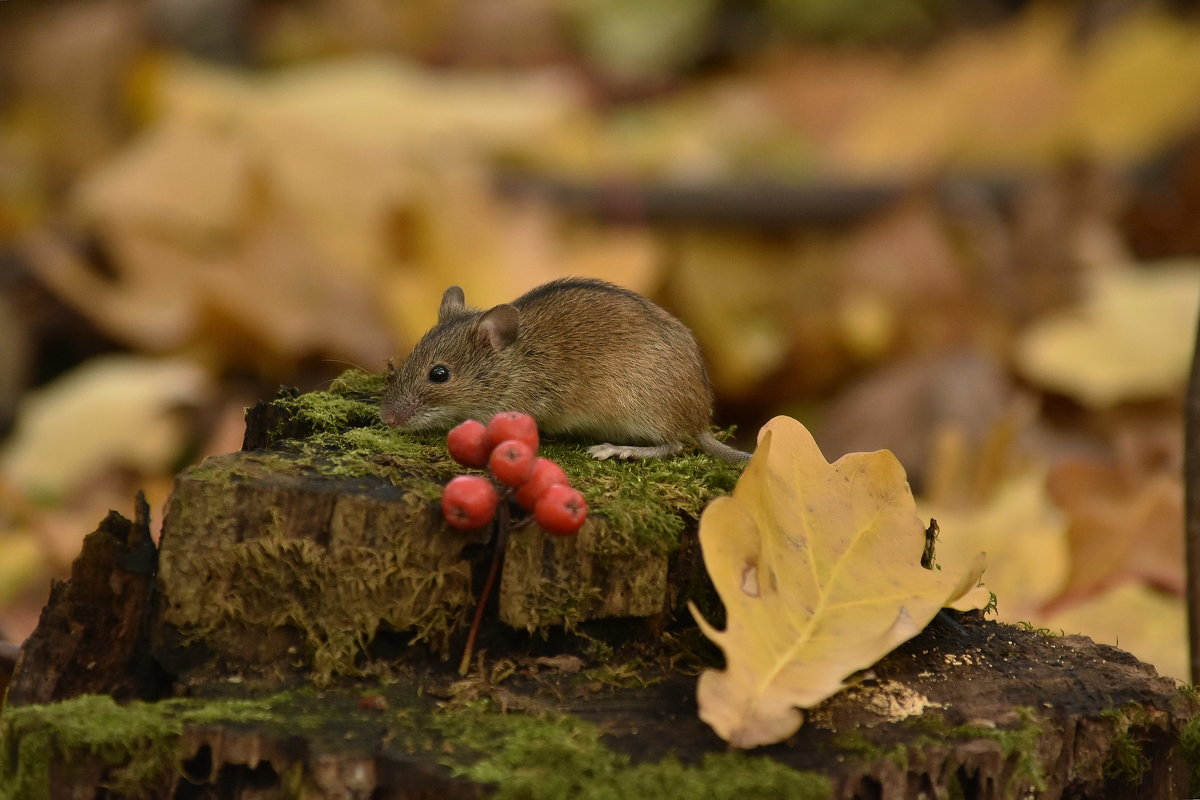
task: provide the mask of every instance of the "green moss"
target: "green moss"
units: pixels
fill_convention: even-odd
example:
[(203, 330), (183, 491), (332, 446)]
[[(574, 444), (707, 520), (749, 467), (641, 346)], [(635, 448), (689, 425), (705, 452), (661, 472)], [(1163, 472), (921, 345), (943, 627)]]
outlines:
[(1019, 717), (1019, 723), (1011, 728), (995, 728), (979, 725), (962, 725), (949, 729), (949, 737), (959, 739), (994, 739), (1000, 746), (1003, 759), (1015, 763), (1011, 781), (1018, 784), (1017, 788), (1031, 787), (1039, 792), (1045, 791), (1047, 782), (1037, 759), (1038, 743), (1042, 735), (1043, 723), (1034, 708), (1022, 706), (1015, 709)]
[[(424, 571), (402, 562), (395, 554), (364, 547), (343, 549), (334, 558), (320, 545), (305, 539), (257, 539), (214, 555), (207, 567), (214, 573), (222, 573), (239, 586), (237, 596), (228, 601), (217, 595), (193, 614), (175, 613), (170, 620), (186, 633), (185, 641), (222, 641), (235, 637), (260, 647), (259, 631), (295, 631), (305, 648), (288, 659), (297, 668), (311, 662), (311, 680), (324, 686), (334, 675), (362, 675), (359, 659), (384, 622), (397, 630), (410, 630), (411, 642), (427, 641), (435, 652), (448, 653), (449, 637), (463, 625), (472, 600), (467, 566)], [(248, 651), (240, 643), (217, 649), (238, 654), (252, 665), (260, 651)], [(287, 664), (268, 659), (264, 666), (287, 671)], [(436, 598), (422, 588), (439, 583)]]
[(1194, 795), (1200, 793), (1200, 714), (1191, 718), (1183, 727), (1180, 738), (1181, 746), (1186, 762), (1190, 766), (1189, 794)]
[(950, 742), (988, 739), (996, 741), (999, 745), (1003, 759), (1013, 765), (1011, 782), (1006, 791), (1015, 794), (1022, 794), (1029, 787), (1040, 793), (1046, 789), (1046, 779), (1037, 757), (1038, 745), (1043, 729), (1043, 722), (1034, 709), (1022, 706), (1015, 708), (1020, 721), (1014, 726), (1006, 728), (969, 724), (948, 727), (941, 715), (929, 712), (906, 719), (904, 724), (921, 729), (922, 733), (915, 746), (944, 745)]
[(420, 483), (437, 488), (439, 496), (441, 486), (452, 477), (465, 470), (450, 459), (444, 444), (444, 437), (419, 437), (380, 427), (350, 429), (342, 433), (315, 434), (301, 441), (287, 441), (280, 444), (279, 449), (324, 475), (333, 478), (382, 478), (397, 486)]
[[(282, 394), (273, 401), (280, 411), (281, 422), (272, 436), (273, 447), (308, 458), (315, 469), (334, 477), (382, 477), (409, 490), (436, 499), (445, 480), (465, 470), (448, 456), (443, 434), (409, 434), (389, 428), (378, 419), (378, 396), (384, 378), (350, 369), (333, 382), (329, 391), (297, 395)], [(580, 442), (544, 440), (541, 454), (558, 462), (587, 499), (592, 514), (608, 519), (610, 535), (594, 544), (596, 554), (668, 553), (676, 549), (688, 519), (697, 519), (708, 501), (733, 489), (741, 468), (699, 453), (671, 458), (629, 462), (594, 460)], [(299, 432), (301, 438), (286, 438), (286, 429)], [(435, 482), (421, 489), (415, 479)]]
[(186, 725), (231, 720), (252, 721), (265, 719), (267, 712), (260, 704), (239, 700), (216, 701), (196, 707), (190, 701), (170, 700), (155, 704), (141, 703), (118, 705), (110, 697), (92, 695), (50, 705), (5, 708), (0, 727), (0, 800), (33, 800), (50, 797), (51, 764), (71, 765), (78, 759), (96, 758), (113, 768), (105, 784), (116, 794), (143, 795), (146, 786), (170, 778), (177, 768), (178, 756), (175, 746)]
[[(1145, 748), (1139, 732), (1162, 727), (1162, 719), (1160, 715), (1135, 702), (1131, 702), (1119, 708), (1102, 711), (1100, 716), (1113, 724), (1112, 744), (1108, 757), (1103, 766), (1104, 777), (1132, 785), (1139, 783), (1151, 766), (1149, 758), (1145, 755)], [(1190, 764), (1197, 765), (1200, 761), (1192, 748), (1200, 749), (1200, 742), (1190, 743), (1188, 728), (1186, 724), (1181, 734), (1181, 744)], [(1194, 717), (1187, 725), (1197, 723)]]
[[(495, 713), (485, 701), (452, 710), (431, 711), (429, 705), (392, 690), (386, 711), (363, 711), (357, 707), (360, 692), (299, 691), (246, 699), (180, 699), (118, 705), (108, 697), (87, 696), (51, 705), (8, 708), (0, 722), (0, 800), (39, 800), (50, 796), (51, 764), (62, 765), (83, 758), (99, 758), (110, 767), (104, 782), (117, 793), (143, 797), (151, 786), (173, 783), (181, 761), (193, 754), (180, 751), (180, 740), (187, 726), (246, 723), (272, 737), (301, 736), (331, 753), (343, 748), (376, 750), (401, 760), (422, 755), (440, 762), (453, 774), (496, 787), (494, 797), (530, 800), (624, 800), (631, 797), (737, 800), (748, 797), (811, 800), (832, 796), (831, 781), (819, 775), (796, 771), (765, 757), (739, 753), (710, 754), (697, 766), (685, 766), (673, 758), (635, 764), (606, 745), (599, 727), (565, 715), (532, 716)], [(273, 763), (285, 797), (302, 797), (310, 787), (300, 763)]]
[(1147, 720), (1146, 710), (1139, 704), (1131, 703), (1119, 709), (1109, 709), (1100, 713), (1101, 718), (1111, 721), (1114, 726), (1109, 754), (1103, 765), (1104, 777), (1128, 784), (1137, 784), (1150, 767), (1150, 763), (1134, 731), (1138, 728), (1144, 726)]
[[(393, 553), (377, 551), (370, 547), (345, 547), (332, 556), (328, 549), (310, 540), (267, 537), (249, 541), (226, 552), (213, 567), (230, 575), (240, 592), (237, 604), (210, 606), (207, 620), (193, 629), (203, 637), (230, 623), (271, 628), (290, 627), (302, 633), (312, 658), (313, 680), (321, 685), (334, 674), (354, 674), (356, 659), (372, 639), (384, 619), (400, 630), (414, 629), (412, 641), (429, 641), (437, 650), (445, 651), (450, 634), (460, 626), (470, 601), (468, 578), (463, 570), (452, 571), (462, 587), (456, 609), (421, 592), (421, 586), (435, 576), (407, 565)], [(323, 589), (315, 603), (311, 586)], [(381, 600), (391, 605), (381, 609)]]
[(654, 671), (652, 667), (641, 659), (634, 659), (620, 663), (602, 664), (595, 668), (585, 671), (584, 675), (589, 679), (611, 687), (624, 688), (643, 688), (659, 682), (663, 679), (662, 675)]
[[(601, 588), (576, 581), (569, 585), (555, 575), (530, 575), (526, 573), (523, 577), (524, 592), (517, 596), (515, 603), (516, 609), (510, 613), (502, 600), (502, 619), (515, 627), (524, 628), (528, 633), (540, 632), (544, 635), (549, 626), (562, 626), (569, 631), (576, 631), (579, 623), (591, 617), (603, 601)], [(514, 564), (512, 559), (506, 558), (505, 563), (506, 574), (511, 574)]]
[(350, 395), (363, 395), (377, 397), (381, 394), (385, 386), (386, 378), (383, 373), (370, 373), (356, 369), (349, 369), (331, 381), (328, 391), (332, 394), (345, 396)]
[[(366, 494), (325, 499), (300, 482), (299, 501), (292, 496), (293, 486), (268, 452), (214, 458), (180, 478), (168, 506), (169, 523), (160, 553), (160, 582), (164, 599), (163, 620), (179, 633), (182, 644), (205, 643), (237, 669), (273, 670), (277, 676), (310, 664), (314, 682), (324, 685), (334, 674), (361, 675), (360, 658), (382, 625), (410, 633), (412, 641), (427, 641), (435, 652), (447, 654), (450, 638), (464, 623), (466, 613), (474, 604), (469, 563), (461, 557), (462, 547), (484, 539), (486, 532), (449, 536), (431, 520), (434, 513), (424, 482), (409, 477), (400, 481), (409, 488), (385, 500)], [(258, 482), (255, 507), (238, 503), (236, 474)], [(320, 542), (306, 531), (312, 522), (303, 511), (327, 516), (325, 539)], [(281, 518), (280, 508), (289, 508), (288, 519)], [(375, 478), (366, 487), (379, 487)]]
[(705, 798), (737, 800), (748, 797), (811, 800), (831, 797), (833, 787), (828, 779), (816, 774), (797, 771), (765, 757), (736, 753), (708, 754), (700, 766), (684, 766), (671, 756), (657, 763), (632, 764), (628, 756), (613, 751), (604, 744), (600, 728), (568, 716), (531, 717), (493, 714), (479, 708), (433, 718), (445, 737), (474, 751), (474, 758), (457, 751), (442, 760), (455, 774), (497, 787), (493, 797), (503, 800), (552, 800), (563, 797), (584, 800), (626, 800), (630, 798)]
[(676, 549), (688, 519), (698, 519), (706, 504), (717, 496), (730, 493), (740, 474), (738, 467), (702, 454), (630, 462), (598, 461), (590, 457), (582, 446), (572, 443), (546, 442), (542, 454), (558, 462), (588, 501), (590, 513), (608, 518), (610, 534), (593, 552), (611, 554), (646, 553), (669, 553)]
[(1047, 638), (1060, 638), (1065, 636), (1065, 632), (1060, 629), (1057, 633), (1046, 627), (1034, 626), (1031, 622), (1025, 621), (1018, 621), (1013, 624), (1028, 632)]
[(903, 770), (907, 770), (908, 764), (908, 750), (902, 743), (897, 743), (889, 749), (875, 742), (862, 731), (858, 729), (838, 732), (833, 739), (833, 747), (840, 752), (850, 754), (859, 761), (869, 764), (884, 760), (891, 762)]
[[(193, 754), (180, 752), (180, 739), (188, 726), (248, 725), (280, 738), (299, 734), (330, 747), (379, 734), (379, 716), (358, 709), (351, 694), (336, 701), (317, 691), (296, 691), (256, 697), (177, 698), (153, 702), (118, 704), (109, 696), (87, 695), (58, 703), (5, 708), (0, 721), (0, 800), (38, 800), (50, 797), (51, 767), (68, 769), (77, 762), (98, 759), (109, 768), (102, 781), (114, 794), (133, 797), (150, 796), (149, 787), (173, 784), (180, 773), (180, 762)], [(303, 797), (303, 772), (280, 764), (281, 782), (295, 789), (288, 796)]]
[(275, 453), (265, 452), (258, 452), (242, 455), (238, 459), (221, 458), (210, 458), (196, 466), (190, 467), (179, 477), (188, 479), (199, 480), (223, 481), (233, 484), (243, 481), (258, 479), (268, 476), (274, 478), (303, 475), (310, 470), (306, 465)]
[[(281, 392), (271, 401), (281, 413), (281, 419), (292, 425), (304, 424), (306, 433), (317, 434), (331, 432), (340, 432), (350, 427), (361, 427), (375, 424), (378, 420), (377, 406), (361, 398), (325, 392), (316, 392), (294, 395)], [(272, 439), (285, 439), (289, 429), (282, 421), (280, 426), (271, 431)]]

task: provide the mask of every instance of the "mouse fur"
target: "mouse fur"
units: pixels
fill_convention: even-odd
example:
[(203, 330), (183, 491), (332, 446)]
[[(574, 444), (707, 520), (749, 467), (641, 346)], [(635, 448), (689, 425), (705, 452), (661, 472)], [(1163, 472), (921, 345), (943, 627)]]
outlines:
[(388, 425), (412, 431), (445, 430), (471, 417), (485, 422), (500, 411), (518, 410), (533, 415), (543, 433), (603, 443), (588, 448), (595, 458), (668, 456), (693, 441), (710, 454), (735, 462), (750, 456), (714, 440), (709, 430), (713, 397), (708, 374), (698, 345), (690, 330), (670, 313), (639, 294), (599, 279), (567, 278), (540, 285), (510, 303), (484, 310), (467, 306), (462, 289), (453, 285), (443, 294), (436, 325), (425, 334), (399, 369), (390, 365), (379, 414)]

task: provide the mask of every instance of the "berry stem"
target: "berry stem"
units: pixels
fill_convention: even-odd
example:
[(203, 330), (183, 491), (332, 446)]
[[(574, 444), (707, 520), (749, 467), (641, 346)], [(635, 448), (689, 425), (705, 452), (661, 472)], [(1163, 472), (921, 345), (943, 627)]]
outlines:
[(459, 676), (465, 676), (469, 670), (475, 642), (485, 608), (496, 579), (502, 561), (510, 527), (507, 497), (509, 493), (505, 492), (498, 505), (496, 523), (497, 527), (496, 544), (491, 565), (477, 605), (459, 667)]

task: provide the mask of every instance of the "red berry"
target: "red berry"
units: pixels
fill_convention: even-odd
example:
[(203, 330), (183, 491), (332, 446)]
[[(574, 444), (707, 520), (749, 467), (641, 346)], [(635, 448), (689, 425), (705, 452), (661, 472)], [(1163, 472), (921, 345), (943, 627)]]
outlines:
[(500, 443), (510, 439), (514, 439), (525, 442), (535, 454), (539, 445), (539, 439), (536, 421), (530, 416), (521, 412), (509, 411), (499, 413), (493, 416), (486, 427), (486, 435), (489, 446), (493, 448)]
[(479, 421), (472, 419), (468, 419), (452, 429), (447, 436), (447, 447), (453, 459), (464, 466), (482, 468), (487, 462), (490, 451), (486, 441), (486, 427)]
[(587, 504), (582, 495), (574, 488), (560, 484), (554, 484), (545, 489), (535, 506), (534, 515), (539, 525), (548, 533), (559, 536), (572, 536), (580, 529), (587, 517)]
[(528, 511), (533, 511), (537, 501), (548, 486), (560, 484), (565, 485), (569, 483), (568, 477), (558, 464), (550, 459), (540, 457), (535, 460), (533, 471), (530, 476), (516, 491), (515, 498), (520, 505)]
[(441, 503), (444, 517), (451, 526), (465, 530), (482, 527), (490, 522), (494, 515), (498, 500), (498, 493), (490, 480), (478, 475), (460, 475), (448, 482), (443, 491)]
[(514, 438), (500, 442), (493, 450), (488, 461), (489, 468), (498, 481), (506, 485), (516, 487), (526, 482), (532, 474), (535, 464), (534, 450), (524, 442)]

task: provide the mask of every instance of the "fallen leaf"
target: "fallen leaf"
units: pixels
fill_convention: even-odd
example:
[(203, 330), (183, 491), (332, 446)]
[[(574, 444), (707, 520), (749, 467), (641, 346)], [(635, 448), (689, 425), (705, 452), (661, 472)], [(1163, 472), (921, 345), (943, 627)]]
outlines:
[(1185, 134), (1195, 124), (1191, 101), (1200, 85), (1200, 63), (1194, 55), (1200, 34), (1194, 25), (1156, 10), (1131, 15), (1082, 42), (1076, 17), (1054, 6), (1036, 5), (1003, 25), (963, 30), (878, 82), (884, 91), (862, 96), (830, 150), (844, 167), (862, 174), (888, 174), (938, 165), (1052, 165), (1060, 162), (1064, 151), (1083, 152), (1120, 164)]
[(866, 174), (888, 174), (898, 170), (925, 167), (951, 160), (957, 163), (1004, 162), (1026, 164), (1035, 159), (1047, 159), (1060, 139), (1062, 107), (1071, 97), (1070, 51), (1065, 45), (1070, 28), (1064, 15), (1045, 9), (1020, 16), (1015, 23), (982, 31), (969, 31), (950, 38), (908, 69), (902, 71), (887, 95), (863, 109), (838, 144), (840, 160), (851, 169)]
[[(1194, 100), (1200, 90), (1200, 62), (1195, 55), (1200, 44), (1200, 28), (1161, 9), (1146, 5), (1106, 31), (1088, 50), (1071, 105), (1067, 106), (1066, 128), (1079, 136), (1079, 145), (1116, 162), (1132, 161), (1195, 129)], [(1172, 80), (1161, 80), (1168, 73)]]
[(648, 229), (631, 227), (618, 231), (579, 225), (569, 226), (542, 202), (510, 202), (494, 193), (485, 170), (458, 164), (427, 168), (415, 182), (416, 192), (412, 205), (394, 220), (394, 238), (408, 243), (399, 249), (410, 253), (387, 274), (383, 295), (393, 328), (402, 333), (401, 342), (415, 342), (433, 322), (441, 295), (450, 284), (462, 286), (470, 305), (484, 308), (508, 302), (532, 288), (553, 279), (575, 276), (599, 277), (650, 295), (661, 281), (662, 249)]
[(250, 211), (244, 176), (252, 168), (253, 154), (242, 140), (190, 119), (168, 117), (118, 154), (96, 167), (77, 187), (73, 202), (80, 215), (90, 220), (142, 227), (158, 236), (200, 249), (230, 239)]
[(1073, 459), (1057, 464), (1048, 475), (1048, 491), (1067, 517), (1068, 575), (1060, 591), (1042, 610), (1049, 615), (1125, 582), (1141, 582), (1181, 596), (1185, 585), (1183, 521), (1183, 487), (1176, 473), (1133, 474), (1114, 464)]
[(46, 287), (85, 314), (99, 327), (111, 336), (145, 348), (152, 352), (165, 352), (181, 348), (194, 336), (199, 316), (198, 301), (186, 278), (190, 270), (190, 258), (187, 252), (158, 237), (146, 236), (126, 227), (113, 227), (110, 243), (117, 257), (114, 261), (118, 274), (111, 281), (97, 271), (59, 237), (47, 231), (34, 232), (22, 241), (29, 266)]
[(976, 586), (983, 571), (983, 553), (961, 572), (924, 570), (919, 563), (925, 535), (902, 467), (890, 452), (853, 453), (829, 465), (804, 426), (789, 417), (776, 417), (760, 431), (758, 448), (731, 495), (713, 500), (702, 515), (699, 535), (707, 568), (727, 611), (727, 628), (719, 632), (691, 606), (701, 630), (725, 652), (726, 670), (706, 670), (696, 689), (701, 718), (733, 746), (748, 748), (779, 742), (796, 731), (803, 719), (801, 712), (845, 687), (845, 677), (868, 666), (923, 629), (938, 611)]
[(155, 359), (125, 356), (110, 356), (93, 359), (45, 387), (26, 396), (21, 404), (14, 432), (0, 454), (0, 473), (12, 488), (34, 498), (62, 498), (79, 489), (99, 473), (115, 466), (154, 474), (167, 472), (181, 455), (186, 442), (186, 425), (176, 412), (182, 406), (197, 405), (204, 401), (210, 384), (202, 368), (191, 362), (175, 359)]
[(987, 587), (998, 597), (998, 620), (1010, 622), (1038, 620), (1042, 605), (1059, 589), (1067, 572), (1068, 556), (1062, 514), (1055, 508), (1047, 494), (1044, 469), (1028, 467), (1007, 477), (991, 490), (984, 501), (968, 505), (958, 503), (923, 501), (919, 504), (920, 515), (938, 519), (942, 532), (935, 551), (939, 563), (954, 564), (963, 563), (981, 549), (988, 553)]
[(1012, 411), (1015, 391), (996, 356), (980, 348), (963, 348), (950, 351), (894, 359), (841, 391), (828, 406), (817, 436), (825, 452), (840, 454), (875, 447), (886, 447), (900, 459), (918, 487), (937, 474), (934, 459), (939, 432), (952, 427), (971, 448), (979, 448)]
[[(139, 52), (145, 50), (146, 8), (123, 2), (99, 2), (77, 7), (29, 5), (16, 14), (6, 13), (0, 40), (0, 50), (4, 55), (5, 93), (4, 107), (6, 128), (16, 121), (26, 136), (36, 139), (36, 157), (60, 175), (106, 154), (126, 136), (130, 124), (118, 99), (119, 90)], [(47, 186), (47, 203), (52, 194)]]
[(619, 248), (594, 235), (586, 248), (565, 248), (557, 219), (545, 222), (527, 208), (512, 209), (495, 196), (486, 162), (495, 156), (551, 151), (580, 116), (580, 95), (574, 84), (547, 73), (513, 76), (446, 76), (385, 59), (364, 57), (258, 77), (172, 61), (161, 72), (156, 120), (126, 149), (81, 177), (73, 193), (74, 211), (96, 236), (108, 262), (99, 270), (49, 234), (31, 235), (26, 245), (30, 266), (44, 284), (114, 338), (153, 353), (201, 352), (212, 361), (251, 362), (256, 371), (284, 373), (313, 356), (330, 356), (372, 369), (426, 329), (404, 301), (388, 299), (388, 295), (412, 296), (421, 309), (434, 309), (445, 286), (474, 280), (518, 287), (493, 302), (503, 302), (567, 269), (613, 267), (618, 278), (648, 272), (657, 257), (649, 235), (625, 239)]
[(1184, 385), (1190, 362), (1197, 311), (1200, 306), (1200, 261), (1181, 261), (1176, 263), (1115, 268), (1098, 272), (1091, 277), (1086, 298), (1081, 307), (1041, 318), (1023, 334), (1016, 347), (1016, 363), (1021, 372), (1039, 385), (1074, 396), (1090, 406), (1107, 406), (1121, 401), (1147, 399), (1178, 391)]

